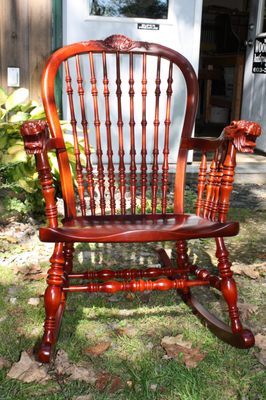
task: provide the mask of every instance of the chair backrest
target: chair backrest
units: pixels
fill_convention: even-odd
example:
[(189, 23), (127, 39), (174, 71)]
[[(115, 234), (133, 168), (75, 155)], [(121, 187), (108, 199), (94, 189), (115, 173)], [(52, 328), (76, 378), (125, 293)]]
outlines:
[(176, 177), (174, 200), (175, 212), (183, 212), (184, 177), (188, 150), (182, 149), (177, 152), (181, 138), (190, 138), (194, 123), (198, 98), (198, 87), (196, 75), (190, 63), (180, 54), (173, 50), (157, 44), (135, 41), (121, 35), (114, 35), (104, 40), (82, 42), (66, 46), (56, 51), (49, 59), (43, 74), (42, 83), (42, 97), (52, 137), (63, 139), (54, 95), (55, 79), (61, 64), (63, 69), (65, 97), (73, 134), (75, 168), (73, 172), (65, 146), (57, 153), (61, 177), (62, 190), (67, 216), (74, 216), (81, 211), (81, 215), (130, 214), (142, 213), (165, 214), (167, 210), (167, 205), (169, 178), (169, 164), (173, 162), (172, 153), (179, 156), (174, 158)]

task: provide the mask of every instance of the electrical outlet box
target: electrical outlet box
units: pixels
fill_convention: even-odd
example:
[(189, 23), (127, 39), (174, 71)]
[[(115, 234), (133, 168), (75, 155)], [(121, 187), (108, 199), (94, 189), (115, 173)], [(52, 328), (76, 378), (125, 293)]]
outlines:
[(7, 70), (7, 86), (10, 87), (19, 87), (20, 85), (20, 68), (18, 67), (8, 67)]

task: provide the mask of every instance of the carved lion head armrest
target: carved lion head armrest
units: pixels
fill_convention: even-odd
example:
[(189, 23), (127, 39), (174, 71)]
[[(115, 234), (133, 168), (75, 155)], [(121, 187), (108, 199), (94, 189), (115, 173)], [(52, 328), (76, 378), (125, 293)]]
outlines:
[(27, 154), (39, 154), (43, 152), (46, 147), (46, 144), (49, 138), (48, 126), (46, 121), (42, 120), (36, 120), (24, 122), (21, 128), (21, 134), (23, 137), (25, 150)]
[(261, 127), (258, 123), (244, 120), (237, 121), (232, 121), (230, 125), (224, 128), (223, 133), (223, 137), (231, 140), (238, 151), (244, 153), (253, 153), (256, 146), (256, 140), (261, 134)]

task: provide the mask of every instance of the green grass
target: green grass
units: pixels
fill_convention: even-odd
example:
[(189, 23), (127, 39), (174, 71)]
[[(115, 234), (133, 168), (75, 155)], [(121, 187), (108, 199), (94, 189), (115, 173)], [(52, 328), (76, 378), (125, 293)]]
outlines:
[[(27, 384), (5, 377), (9, 369), (0, 369), (0, 400), (59, 399), (71, 399), (75, 396), (92, 393), (93, 399), (144, 400), (266, 400), (266, 371), (254, 356), (258, 349), (242, 350), (235, 349), (221, 342), (209, 332), (180, 300), (173, 291), (160, 293), (153, 292), (143, 301), (143, 295), (138, 293), (129, 299), (124, 293), (116, 294), (118, 301), (109, 301), (110, 295), (97, 295), (77, 294), (69, 295), (57, 348), (66, 350), (72, 362), (92, 361), (97, 372), (107, 371), (121, 377), (124, 387), (115, 393), (110, 393), (108, 385), (102, 392), (85, 383), (58, 378), (52, 373), (50, 382), (43, 384)], [(33, 348), (41, 334), (44, 314), (42, 298), (39, 306), (28, 306), (28, 299), (40, 295), (44, 289), (44, 282), (40, 281), (35, 282), (23, 281), (21, 275), (15, 275), (12, 266), (7, 267), (0, 264), (0, 355), (12, 363), (18, 361), (21, 351)], [(157, 244), (142, 245), (78, 245), (75, 256), (79, 269), (107, 267), (112, 267), (114, 260), (119, 260), (118, 268), (126, 268), (158, 262), (153, 251)], [(265, 260), (265, 215), (261, 213), (252, 213), (247, 210), (231, 210), (232, 219), (242, 219), (242, 226), (240, 236), (226, 241), (234, 259), (246, 265)], [(207, 354), (195, 369), (187, 369), (181, 360), (163, 360), (164, 351), (160, 344), (162, 337), (181, 334)], [(262, 332), (265, 325), (265, 312), (263, 308), (263, 297), (265, 300), (265, 289), (262, 277), (254, 281), (244, 276), (235, 276), (239, 286), (239, 301), (253, 304), (259, 306), (257, 312), (249, 317), (245, 323), (257, 333)], [(215, 246), (212, 240), (194, 240), (190, 247), (190, 255), (201, 265), (213, 269)], [(83, 351), (88, 347), (102, 340), (111, 340), (112, 346), (100, 357), (91, 358)], [(212, 291), (206, 296), (203, 288), (199, 293), (200, 299), (225, 317), (224, 308), (217, 310), (221, 302), (221, 296)], [(135, 334), (130, 337), (117, 334), (114, 327), (129, 327), (136, 328)], [(5, 252), (19, 253), (19, 246), (4, 243)], [(173, 248), (173, 243), (164, 243), (165, 248)], [(16, 304), (10, 303), (10, 297), (16, 297)]]

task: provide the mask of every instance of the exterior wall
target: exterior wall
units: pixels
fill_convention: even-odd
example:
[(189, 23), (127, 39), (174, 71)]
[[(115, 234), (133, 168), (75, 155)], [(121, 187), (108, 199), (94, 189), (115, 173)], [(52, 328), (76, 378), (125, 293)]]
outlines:
[[(87, 0), (65, 0), (63, 3), (63, 43), (64, 45), (84, 40), (95, 39), (103, 39), (115, 33), (123, 34), (130, 37), (135, 40), (141, 40), (159, 43), (175, 49), (187, 57), (194, 67), (196, 71), (198, 70), (201, 24), (202, 0), (169, 0), (169, 20), (161, 21), (159, 31), (141, 30), (137, 29), (137, 25), (138, 19), (132, 18), (123, 19), (115, 18), (110, 19), (102, 17), (91, 17), (88, 15)], [(153, 22), (157, 23), (155, 19)]]
[[(169, 0), (169, 11), (167, 20), (150, 20), (150, 22), (160, 24), (160, 30), (141, 30), (137, 29), (137, 22), (145, 22), (148, 20), (137, 18), (124, 18), (90, 17), (88, 14), (88, 0), (65, 0), (63, 3), (63, 44), (66, 45), (71, 43), (93, 39), (101, 40), (113, 34), (123, 34), (135, 40), (139, 40), (158, 43), (174, 49), (181, 53), (188, 58), (196, 71), (198, 70), (201, 24), (202, 0), (181, 0), (177, 1), (173, 0)], [(183, 108), (176, 106), (177, 111), (173, 117), (172, 122), (179, 132), (183, 122)], [(70, 119), (67, 99), (65, 95), (63, 101), (64, 119)], [(93, 122), (89, 122), (89, 129), (92, 134), (90, 140), (93, 147), (96, 148)], [(176, 146), (176, 152), (171, 153), (170, 163), (175, 163), (178, 150)], [(129, 136), (126, 131), (124, 135), (125, 144), (125, 148), (129, 148)], [(147, 137), (152, 138), (152, 128), (147, 127)], [(154, 97), (151, 102), (147, 99), (148, 108), (153, 108)], [(135, 96), (135, 104), (141, 104), (141, 98), (137, 98), (137, 93)], [(170, 145), (176, 145), (176, 139), (170, 137)], [(125, 160), (126, 164), (130, 162), (129, 154), (125, 154)], [(180, 104), (180, 100), (177, 97), (173, 99), (173, 103)], [(114, 143), (114, 156), (119, 152)], [(104, 104), (100, 104), (99, 109), (104, 108)], [(126, 128), (127, 124), (124, 124), (124, 131), (129, 128)], [(107, 162), (106, 155), (103, 162)], [(160, 107), (164, 109), (164, 104)], [(114, 162), (119, 162), (115, 158)], [(77, 121), (81, 120), (78, 116)], [(137, 162), (141, 161), (137, 158)]]
[(40, 101), (40, 84), (41, 74), (46, 61), (51, 52), (52, 46), (52, 0), (0, 0), (0, 86), (7, 90), (7, 67), (20, 67), (20, 86), (29, 88), (31, 98)]

